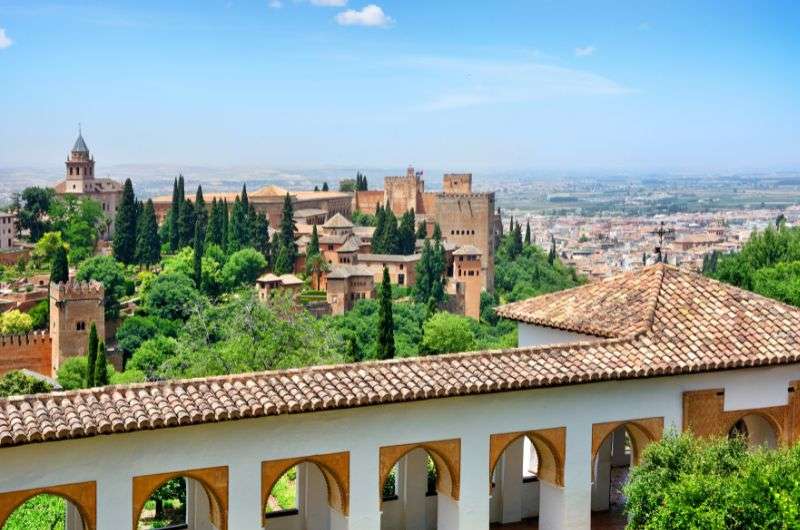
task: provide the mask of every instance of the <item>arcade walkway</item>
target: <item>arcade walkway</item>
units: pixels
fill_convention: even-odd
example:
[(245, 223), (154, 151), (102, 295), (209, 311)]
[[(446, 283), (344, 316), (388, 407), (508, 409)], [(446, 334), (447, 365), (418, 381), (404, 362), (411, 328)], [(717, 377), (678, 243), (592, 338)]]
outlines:
[[(591, 530), (624, 530), (626, 523), (626, 519), (624, 515), (617, 513), (608, 512), (604, 513), (596, 513), (592, 515), (592, 521)], [(491, 529), (514, 530), (538, 530), (538, 523), (537, 519), (533, 518), (522, 522), (504, 525), (500, 524), (492, 524)]]

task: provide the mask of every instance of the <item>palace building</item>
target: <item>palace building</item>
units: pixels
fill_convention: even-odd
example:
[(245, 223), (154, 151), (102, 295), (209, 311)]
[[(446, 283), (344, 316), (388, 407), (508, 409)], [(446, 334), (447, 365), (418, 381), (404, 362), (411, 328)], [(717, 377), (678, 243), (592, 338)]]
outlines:
[(65, 179), (57, 183), (54, 187), (56, 194), (61, 197), (70, 196), (93, 199), (100, 204), (108, 220), (108, 227), (102, 235), (108, 239), (113, 233), (113, 225), (118, 205), (121, 200), (123, 188), (122, 184), (110, 178), (95, 178), (95, 162), (80, 132), (65, 163), (66, 167)]
[[(182, 476), (187, 484), (187, 528), (192, 530), (299, 529), (330, 530), (384, 530), (403, 529), (486, 530), (490, 527), (586, 530), (622, 528), (626, 522), (615, 506), (614, 479), (640, 460), (643, 450), (668, 429), (691, 430), (699, 436), (721, 436), (744, 431), (753, 446), (792, 444), (800, 438), (800, 310), (683, 270), (660, 264), (587, 285), (499, 307), (498, 314), (519, 323), (518, 348), (109, 387), (0, 399), (0, 526), (20, 502), (45, 492), (70, 500), (69, 530), (136, 530), (146, 500), (163, 481)], [(297, 505), (290, 510), (269, 511), (265, 508), (274, 484), (289, 469), (297, 469)]]

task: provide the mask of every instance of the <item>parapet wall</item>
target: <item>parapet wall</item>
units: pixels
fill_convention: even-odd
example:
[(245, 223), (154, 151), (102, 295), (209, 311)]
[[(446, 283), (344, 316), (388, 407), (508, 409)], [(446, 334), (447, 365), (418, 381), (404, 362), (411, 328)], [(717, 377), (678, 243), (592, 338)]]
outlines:
[(25, 369), (31, 370), (46, 376), (52, 376), (53, 368), (51, 360), (52, 340), (48, 331), (38, 331), (23, 335), (0, 335), (0, 375), (11, 371)]
[(104, 295), (104, 288), (101, 282), (93, 281), (83, 282), (79, 281), (68, 281), (50, 285), (50, 295), (57, 301), (65, 300), (96, 299), (102, 299)]

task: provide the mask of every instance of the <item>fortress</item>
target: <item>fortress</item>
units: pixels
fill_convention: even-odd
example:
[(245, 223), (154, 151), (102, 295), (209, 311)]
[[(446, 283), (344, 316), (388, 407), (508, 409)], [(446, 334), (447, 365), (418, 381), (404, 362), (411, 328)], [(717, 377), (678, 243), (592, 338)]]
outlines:
[(353, 210), (374, 215), (379, 204), (390, 209), (398, 216), (413, 208), (419, 222), (424, 220), (427, 224), (428, 234), (432, 233), (435, 224), (439, 224), (444, 238), (457, 246), (472, 245), (481, 253), (481, 284), (483, 289), (492, 290), (494, 279), (494, 252), (499, 231), (499, 224), (496, 213), (494, 192), (477, 193), (472, 191), (472, 173), (451, 173), (443, 175), (443, 190), (439, 192), (426, 192), (422, 173), (409, 166), (405, 176), (394, 176), (384, 177), (384, 190), (356, 191), (353, 200)]

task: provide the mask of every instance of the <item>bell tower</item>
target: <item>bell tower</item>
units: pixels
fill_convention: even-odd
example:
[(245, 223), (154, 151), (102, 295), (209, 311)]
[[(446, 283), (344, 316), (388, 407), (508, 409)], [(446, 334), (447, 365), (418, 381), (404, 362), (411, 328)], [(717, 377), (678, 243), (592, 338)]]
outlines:
[(66, 162), (66, 180), (83, 180), (94, 179), (94, 171), (95, 163), (83, 138), (81, 130), (79, 125), (79, 134), (75, 142)]

